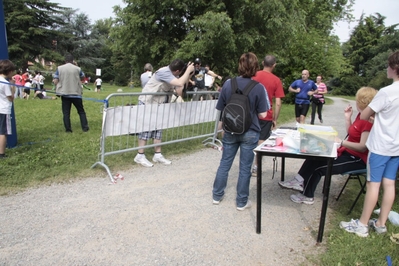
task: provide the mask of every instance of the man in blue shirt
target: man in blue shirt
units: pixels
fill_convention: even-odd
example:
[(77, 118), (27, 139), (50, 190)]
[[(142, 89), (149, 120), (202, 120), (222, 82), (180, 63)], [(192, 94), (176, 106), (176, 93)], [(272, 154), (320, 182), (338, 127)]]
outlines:
[(314, 81), (308, 79), (309, 77), (309, 70), (302, 70), (302, 78), (295, 81), (291, 84), (289, 88), (289, 92), (293, 92), (296, 93), (295, 104), (295, 109), (296, 121), (304, 125), (306, 116), (310, 106), (310, 98), (317, 90), (317, 86)]

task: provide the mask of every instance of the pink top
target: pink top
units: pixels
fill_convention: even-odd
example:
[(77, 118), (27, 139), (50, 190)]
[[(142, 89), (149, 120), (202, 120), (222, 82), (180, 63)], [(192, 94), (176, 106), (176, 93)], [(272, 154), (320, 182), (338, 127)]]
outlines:
[(22, 76), (18, 74), (17, 74), (13, 76), (13, 80), (15, 80), (15, 84), (18, 85), (23, 85), (22, 82)]
[[(319, 92), (327, 92), (327, 86), (323, 83), (319, 83), (318, 85), (316, 82), (316, 86), (317, 86)], [(313, 97), (318, 98), (322, 98), (323, 96), (323, 94), (314, 94)]]

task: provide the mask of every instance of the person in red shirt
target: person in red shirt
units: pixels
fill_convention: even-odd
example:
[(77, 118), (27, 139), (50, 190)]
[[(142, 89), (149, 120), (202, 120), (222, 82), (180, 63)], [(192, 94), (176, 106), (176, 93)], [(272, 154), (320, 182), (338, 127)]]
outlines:
[(19, 69), (14, 76), (13, 75), (12, 80), (16, 83), (14, 84), (19, 86), (16, 86), (15, 91), (14, 99), (18, 97), (18, 94), (22, 100), (23, 96), (23, 87), (19, 87), (22, 86), (23, 86), (22, 81), (21, 71), (20, 73)]
[[(369, 87), (361, 87), (356, 94), (356, 106), (359, 113), (353, 122), (351, 119), (353, 112), (351, 105), (344, 109), (345, 123), (348, 135), (346, 139), (342, 140), (337, 138), (336, 141), (340, 146), (337, 151), (337, 158), (333, 161), (332, 175), (340, 174), (351, 171), (366, 169), (368, 150), (366, 146), (366, 142), (373, 124), (369, 121), (360, 119), (361, 112), (367, 107), (377, 93), (376, 89)], [(295, 203), (314, 204), (314, 193), (318, 184), (323, 176), (325, 176), (327, 169), (327, 164), (325, 161), (310, 159), (306, 159), (297, 174), (292, 180), (284, 181), (279, 181), (279, 186), (286, 188), (303, 191), (299, 193), (291, 195), (290, 198)]]
[[(272, 73), (276, 65), (276, 60), (275, 56), (271, 55), (266, 55), (262, 63), (263, 67), (263, 70), (258, 71), (253, 79), (263, 84), (266, 89), (270, 104), (271, 104), (271, 108), (267, 111), (267, 115), (264, 119), (260, 119), (259, 121), (261, 129), (260, 135), (258, 143), (259, 144), (263, 143), (270, 135), (272, 130), (276, 128), (279, 115), (281, 107), (281, 98), (284, 98), (285, 96), (281, 80), (277, 76)], [(257, 160), (255, 156), (254, 164), (252, 168), (252, 175), (256, 177), (257, 170), (257, 166), (256, 164)], [(273, 99), (275, 100), (274, 111), (273, 110)]]

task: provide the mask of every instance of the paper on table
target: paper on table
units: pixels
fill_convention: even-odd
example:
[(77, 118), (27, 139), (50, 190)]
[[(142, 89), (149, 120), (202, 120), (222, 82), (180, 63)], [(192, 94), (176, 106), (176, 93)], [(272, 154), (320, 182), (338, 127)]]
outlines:
[(279, 136), (283, 135), (286, 135), (289, 131), (293, 131), (289, 129), (281, 129), (279, 128), (277, 129), (271, 133), (275, 135), (281, 135)]

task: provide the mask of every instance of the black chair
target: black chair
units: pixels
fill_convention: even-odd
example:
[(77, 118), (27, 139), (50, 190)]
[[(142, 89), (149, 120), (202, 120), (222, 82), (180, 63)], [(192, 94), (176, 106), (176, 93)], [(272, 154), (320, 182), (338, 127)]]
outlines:
[[(341, 190), (336, 199), (338, 201), (346, 186), (349, 180), (357, 179), (360, 185), (360, 190), (349, 211), (348, 214), (349, 215), (353, 209), (357, 202), (361, 194), (366, 192), (365, 189), (367, 181), (367, 169), (361, 169), (363, 170), (350, 171), (342, 174), (343, 176), (348, 175), (347, 179)], [(364, 182), (363, 183), (362, 178), (364, 178)]]

